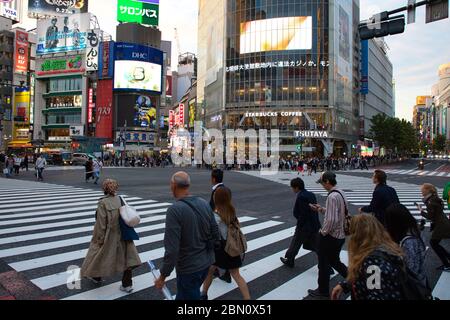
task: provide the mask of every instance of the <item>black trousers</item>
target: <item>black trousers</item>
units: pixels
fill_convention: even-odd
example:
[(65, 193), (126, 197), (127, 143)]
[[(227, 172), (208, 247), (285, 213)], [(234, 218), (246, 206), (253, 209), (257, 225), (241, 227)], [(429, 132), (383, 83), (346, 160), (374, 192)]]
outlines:
[(312, 236), (311, 234), (306, 232), (302, 232), (299, 227), (300, 226), (297, 226), (289, 247), (285, 255), (286, 259), (287, 259), (291, 262), (294, 262), (295, 258), (299, 252), (300, 249), (307, 239)]
[[(126, 288), (132, 286), (132, 268), (128, 269), (123, 272), (122, 281), (122, 286)], [(92, 278), (97, 281), (101, 281), (103, 279), (100, 277), (94, 277), (96, 278)]]
[(429, 241), (432, 248), (438, 256), (442, 262), (445, 266), (450, 266), (450, 253), (444, 248), (439, 244), (442, 240), (443, 239), (433, 239)]
[(340, 253), (345, 242), (345, 239), (336, 239), (329, 235), (326, 236), (320, 235), (318, 247), (318, 256), (319, 264), (318, 262), (319, 273), (318, 284), (320, 293), (328, 295), (330, 290), (329, 286), (330, 278), (330, 267), (336, 270), (342, 277), (347, 278), (348, 272), (347, 267), (341, 262), (340, 257)]

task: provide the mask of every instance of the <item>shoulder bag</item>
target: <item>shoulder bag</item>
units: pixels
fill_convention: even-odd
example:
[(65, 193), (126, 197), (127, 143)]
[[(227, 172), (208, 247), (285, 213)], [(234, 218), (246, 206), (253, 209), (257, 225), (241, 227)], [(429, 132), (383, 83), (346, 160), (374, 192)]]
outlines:
[(120, 196), (122, 206), (120, 208), (120, 216), (127, 226), (135, 228), (140, 222), (140, 217), (136, 209), (128, 205), (126, 201)]
[(344, 228), (344, 232), (346, 236), (349, 236), (350, 234), (350, 228), (352, 216), (349, 213), (347, 205), (344, 197), (341, 192), (337, 191), (338, 190), (334, 190), (330, 193), (336, 193), (340, 194), (343, 199), (345, 209)]

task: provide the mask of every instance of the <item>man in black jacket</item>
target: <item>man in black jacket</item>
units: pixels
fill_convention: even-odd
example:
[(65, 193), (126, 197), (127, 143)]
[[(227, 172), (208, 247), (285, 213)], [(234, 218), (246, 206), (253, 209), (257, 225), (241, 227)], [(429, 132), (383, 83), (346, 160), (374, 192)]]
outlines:
[(394, 188), (387, 185), (387, 176), (385, 172), (381, 170), (375, 170), (374, 174), (372, 179), (374, 184), (376, 185), (370, 205), (360, 208), (360, 213), (371, 213), (385, 226), (385, 213), (387, 208), (391, 205), (400, 203), (398, 196)]
[(291, 180), (291, 188), (297, 195), (293, 213), (294, 216), (297, 220), (297, 224), (295, 232), (289, 248), (284, 257), (280, 258), (281, 262), (289, 267), (293, 268), (295, 259), (300, 249), (305, 242), (312, 239), (317, 235), (321, 225), (317, 214), (311, 209), (310, 204), (318, 204), (315, 195), (305, 189), (304, 181), (299, 178)]

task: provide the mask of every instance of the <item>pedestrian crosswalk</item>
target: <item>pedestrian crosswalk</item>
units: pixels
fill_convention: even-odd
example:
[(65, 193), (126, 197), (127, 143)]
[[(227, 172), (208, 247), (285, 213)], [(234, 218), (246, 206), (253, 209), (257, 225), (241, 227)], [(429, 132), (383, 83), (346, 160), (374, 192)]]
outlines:
[[(382, 169), (388, 174), (403, 175), (420, 176), (424, 177), (424, 176), (445, 177), (450, 177), (450, 172), (444, 171), (435, 171), (425, 170), (409, 169), (405, 170), (399, 169)], [(369, 171), (363, 170), (358, 170), (351, 170), (347, 172), (363, 172), (367, 173), (368, 172), (373, 173), (375, 169), (369, 169)]]
[[(107, 280), (100, 286), (79, 278), (79, 269), (86, 255), (95, 221), (94, 214), (98, 198), (103, 195), (98, 190), (29, 182), (14, 181), (6, 185), (4, 179), (0, 179), (0, 258), (16, 271), (20, 272), (49, 295), (64, 300), (162, 299), (163, 295), (154, 288), (154, 279), (146, 263), (134, 271), (133, 285), (134, 290), (131, 294), (120, 291), (120, 275)], [(295, 229), (293, 225), (282, 221), (276, 217), (269, 219), (263, 219), (250, 216), (239, 216), (243, 231), (248, 241), (248, 248), (241, 274), (248, 283), (253, 299), (268, 300), (303, 299), (307, 294), (307, 290), (317, 286), (317, 260), (315, 254), (302, 249), (297, 257), (295, 269), (286, 269), (278, 259), (284, 255)], [(165, 214), (171, 203), (124, 195), (128, 203), (138, 210), (142, 219), (137, 231), (140, 235), (140, 240), (135, 242), (142, 261), (154, 260), (159, 266), (164, 254), (163, 242), (165, 223)], [(239, 299), (241, 295), (234, 282), (229, 284), (216, 279), (208, 292), (209, 299)], [(450, 299), (450, 279), (447, 274), (442, 273), (434, 288), (441, 299)], [(168, 280), (168, 287), (175, 293), (175, 272)], [(354, 201), (366, 202), (364, 196), (350, 195)], [(347, 262), (347, 253), (342, 251), (342, 261)], [(359, 186), (363, 184), (355, 180), (353, 186)]]
[[(349, 203), (359, 208), (370, 204), (374, 188), (373, 182), (370, 178), (362, 177), (358, 177), (337, 173), (337, 177), (338, 187), (345, 192)], [(420, 190), (420, 185), (416, 185), (412, 184), (394, 181), (388, 181), (389, 185), (396, 189), (400, 202), (408, 208), (412, 214), (418, 220), (422, 219), (420, 212), (415, 204), (416, 203), (420, 204), (424, 207), (422, 200), (423, 197)], [(311, 176), (302, 176), (292, 172), (279, 172), (273, 175), (262, 175), (258, 172), (242, 172), (245, 174), (258, 177), (286, 185), (290, 185), (291, 179), (298, 177), (303, 179), (308, 190), (322, 196), (327, 196), (327, 191), (320, 185), (316, 183), (321, 174), (315, 174)], [(438, 187), (438, 192), (442, 195), (443, 189)], [(445, 212), (449, 216), (450, 210), (446, 209)], [(428, 221), (426, 226), (430, 225)]]

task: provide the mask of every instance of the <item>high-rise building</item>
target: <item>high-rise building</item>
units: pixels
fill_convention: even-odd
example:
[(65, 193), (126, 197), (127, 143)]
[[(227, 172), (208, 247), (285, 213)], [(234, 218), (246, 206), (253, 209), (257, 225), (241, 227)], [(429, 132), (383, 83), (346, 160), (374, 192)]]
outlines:
[(367, 136), (371, 126), (371, 119), (378, 114), (384, 114), (390, 117), (395, 117), (395, 111), (393, 75), (393, 66), (387, 54), (388, 48), (383, 38), (362, 41), (361, 48), (362, 55), (361, 72), (361, 119), (360, 136)]
[(439, 66), (439, 82), (433, 86), (432, 91), (433, 101), (431, 110), (432, 124), (432, 140), (438, 135), (444, 135), (448, 141), (450, 138), (450, 63)]
[(206, 128), (231, 129), (279, 129), (281, 141), (280, 152), (290, 154), (297, 151), (298, 136), (309, 135), (310, 131), (320, 131), (320, 138), (307, 138), (303, 145), (303, 151), (310, 154), (327, 155), (340, 155), (351, 152), (351, 145), (358, 139), (359, 119), (359, 76), (360, 42), (357, 30), (359, 19), (359, 1), (312, 0), (307, 3), (287, 0), (268, 1), (218, 0), (199, 0), (198, 56), (198, 98), (197, 119), (202, 120)]
[(430, 96), (418, 96), (416, 100), (416, 104), (413, 109), (413, 125), (417, 132), (419, 141), (421, 142), (425, 142), (429, 144), (432, 142), (431, 135), (432, 119), (431, 115), (431, 111), (432, 97)]

